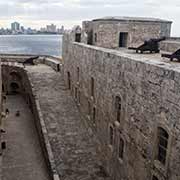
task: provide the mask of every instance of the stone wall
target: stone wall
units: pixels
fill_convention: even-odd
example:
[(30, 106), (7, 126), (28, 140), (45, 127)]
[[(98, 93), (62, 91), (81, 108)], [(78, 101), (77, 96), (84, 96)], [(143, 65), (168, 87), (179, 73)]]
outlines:
[[(93, 21), (88, 23), (90, 24), (89, 28), (92, 30), (93, 34), (93, 45), (101, 47), (109, 48), (114, 49), (119, 47), (119, 33), (122, 32), (128, 32), (127, 47), (133, 46), (131, 47), (135, 47), (141, 45), (144, 41), (149, 39), (152, 38), (158, 38), (163, 36), (168, 37), (170, 36), (171, 28), (171, 23), (163, 22), (154, 22), (150, 21), (144, 22), (132, 21), (134, 22), (126, 21)], [(95, 39), (95, 33), (97, 36), (97, 42)], [(84, 29), (88, 32), (87, 28)]]
[(36, 126), (39, 137), (40, 143), (42, 147), (42, 151), (44, 154), (52, 180), (59, 180), (59, 177), (57, 172), (56, 169), (54, 158), (49, 140), (47, 131), (43, 117), (41, 110), (40, 104), (32, 83), (31, 78), (27, 71), (25, 70), (21, 64), (9, 62), (5, 62), (7, 63), (2, 63), (2, 70), (3, 84), (5, 88), (5, 92), (9, 92), (9, 86), (11, 82), (11, 80), (10, 76), (11, 72), (15, 72), (21, 76), (21, 82), (18, 82), (22, 85), (21, 90), (21, 95), (23, 96), (30, 108), (34, 117), (34, 122)]
[(173, 53), (174, 52), (179, 49), (180, 49), (180, 40), (178, 40), (174, 39), (176, 40), (171, 39), (173, 40), (169, 39), (165, 41), (162, 41), (160, 44), (160, 49), (164, 51), (171, 52)]
[[(64, 78), (68, 88), (70, 87), (73, 95), (81, 112), (90, 128), (96, 134), (99, 141), (99, 145), (97, 149), (108, 172), (114, 180), (151, 180), (154, 174), (160, 180), (180, 180), (180, 120), (180, 108), (179, 104), (180, 96), (180, 72), (160, 64), (147, 61), (139, 60), (131, 58), (122, 53), (112, 50), (81, 44), (68, 42), (68, 38), (64, 36), (63, 52), (64, 72)], [(166, 161), (165, 165), (161, 164), (156, 158), (157, 152), (157, 131), (158, 127), (162, 127), (168, 132), (169, 136)], [(121, 97), (121, 108), (120, 123), (116, 119), (116, 106), (115, 100), (116, 96)], [(119, 139), (124, 139), (123, 159), (118, 158)], [(91, 79), (94, 78), (94, 97), (91, 96)], [(113, 129), (113, 145), (110, 145), (110, 125)]]

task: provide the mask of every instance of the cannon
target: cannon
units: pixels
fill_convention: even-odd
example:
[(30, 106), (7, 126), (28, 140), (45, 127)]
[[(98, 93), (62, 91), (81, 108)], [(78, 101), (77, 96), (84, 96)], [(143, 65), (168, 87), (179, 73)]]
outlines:
[(174, 60), (172, 59), (178, 59), (176, 60), (180, 61), (180, 49), (178, 49), (178, 50), (171, 54), (164, 54), (160, 55), (163, 57), (171, 59), (169, 60), (172, 61)]
[(143, 44), (136, 48), (137, 47), (128, 47), (128, 49), (135, 50), (136, 50), (136, 53), (140, 53), (138, 52), (142, 53), (146, 51), (149, 51), (151, 53), (158, 53), (160, 52), (159, 47), (159, 42), (164, 40), (167, 38), (163, 37), (162, 38), (152, 39), (146, 41), (145, 40)]
[(24, 67), (26, 65), (24, 64), (35, 65), (34, 62), (34, 60), (39, 58), (39, 56), (34, 56), (36, 57), (32, 57), (27, 59), (23, 62)]

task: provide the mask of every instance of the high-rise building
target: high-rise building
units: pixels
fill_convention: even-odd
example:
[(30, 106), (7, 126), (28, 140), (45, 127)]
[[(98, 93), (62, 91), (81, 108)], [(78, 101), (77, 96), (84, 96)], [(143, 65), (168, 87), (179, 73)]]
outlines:
[(15, 22), (11, 24), (11, 30), (16, 32), (20, 31), (20, 24), (17, 22)]
[(47, 32), (56, 32), (56, 25), (52, 24), (51, 25), (47, 25)]

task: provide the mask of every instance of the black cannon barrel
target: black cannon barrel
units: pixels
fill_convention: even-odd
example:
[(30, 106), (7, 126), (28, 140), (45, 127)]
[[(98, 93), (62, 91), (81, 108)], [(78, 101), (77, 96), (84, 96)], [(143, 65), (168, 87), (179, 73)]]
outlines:
[(172, 54), (162, 54), (161, 57), (170, 58), (172, 57)]

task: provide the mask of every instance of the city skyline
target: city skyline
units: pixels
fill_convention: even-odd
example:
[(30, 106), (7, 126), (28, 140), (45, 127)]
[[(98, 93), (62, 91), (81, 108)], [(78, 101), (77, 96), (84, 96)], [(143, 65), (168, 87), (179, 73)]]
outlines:
[(18, 23), (20, 22), (15, 21), (10, 24), (10, 28), (1, 27), (0, 30), (0, 35), (6, 35), (13, 34), (11, 35), (22, 34), (63, 34), (65, 31), (64, 27), (62, 24), (61, 27), (59, 27), (56, 25), (52, 23), (50, 24), (45, 25), (39, 29), (37, 29), (27, 26), (28, 27), (23, 26), (23, 24)]
[(158, 18), (167, 19), (173, 21), (172, 30), (172, 36), (180, 36), (179, 30), (180, 26), (179, 16), (180, 14), (179, 9), (180, 5), (180, 1), (176, 0), (169, 1), (169, 0), (132, 0), (90, 0), (61, 0), (63, 1), (55, 0), (33, 0), (29, 1), (25, 0), (12, 0), (6, 1), (0, 0), (0, 27), (9, 27), (9, 23), (15, 20), (27, 26), (38, 29), (44, 24), (52, 23), (58, 25), (62, 24), (69, 29), (78, 24), (81, 25), (81, 21), (86, 20), (91, 20), (98, 17), (111, 16), (127, 16), (150, 17), (154, 17)]

